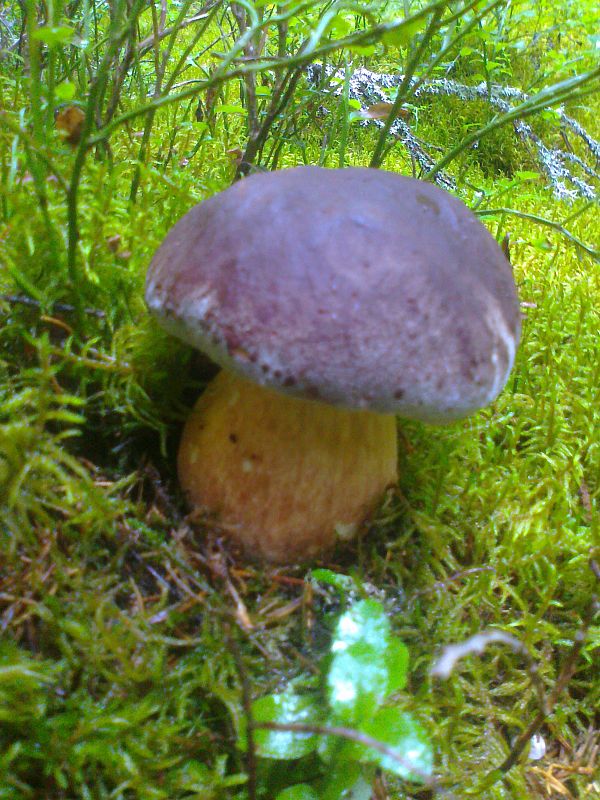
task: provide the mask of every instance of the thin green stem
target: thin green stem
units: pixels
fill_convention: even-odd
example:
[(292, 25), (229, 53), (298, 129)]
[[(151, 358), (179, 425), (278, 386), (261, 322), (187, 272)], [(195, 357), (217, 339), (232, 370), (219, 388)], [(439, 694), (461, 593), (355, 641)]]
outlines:
[(32, 0), (26, 0), (26, 26), (29, 51), (29, 88), (33, 129), (33, 138), (37, 144), (42, 144), (44, 137), (44, 126), (41, 105), (42, 101), (41, 84), (40, 41), (36, 38), (37, 24), (37, 4)]
[(340, 104), (341, 126), (341, 132), (338, 150), (338, 167), (342, 169), (345, 165), (345, 153), (347, 144), (349, 123), (348, 118), (348, 106), (351, 68), (347, 58), (344, 68), (344, 81), (342, 99), (342, 103)]
[(395, 100), (384, 124), (381, 129), (369, 167), (376, 168), (381, 166), (385, 145), (390, 130), (398, 115), (403, 104), (413, 76), (415, 71), (422, 62), (423, 53), (439, 27), (443, 9), (438, 7), (434, 12), (427, 28), (408, 63), (403, 77), (397, 91)]
[[(106, 86), (114, 58), (119, 48), (137, 21), (138, 16), (144, 6), (144, 0), (138, 0), (128, 14), (126, 22), (120, 29), (121, 12), (126, 8), (124, 0), (119, 0), (114, 9), (107, 48), (90, 87), (80, 142), (76, 152), (67, 193), (67, 225), (68, 231), (67, 254), (67, 268), (69, 280), (73, 288), (78, 283), (77, 258), (77, 248), (79, 240), (78, 207), (78, 191), (88, 151), (94, 144), (90, 135), (95, 125), (97, 111)], [(83, 324), (84, 318), (81, 292), (74, 292), (74, 301), (77, 311), (78, 322)]]
[(509, 215), (528, 220), (553, 229), (572, 242), (591, 256), (595, 261), (600, 261), (600, 251), (587, 244), (581, 240), (559, 223), (541, 216), (505, 207), (500, 208), (479, 210), (475, 212), (477, 216)]

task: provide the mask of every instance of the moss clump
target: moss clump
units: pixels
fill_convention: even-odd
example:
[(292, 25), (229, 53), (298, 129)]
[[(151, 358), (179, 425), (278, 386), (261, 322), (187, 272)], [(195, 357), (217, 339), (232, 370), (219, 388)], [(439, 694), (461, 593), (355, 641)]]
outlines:
[[(427, 105), (422, 104), (419, 111), (420, 135), (445, 150), (453, 146), (470, 133), (483, 127), (494, 118), (494, 110), (485, 100), (475, 100), (467, 101), (455, 96), (437, 96), (428, 100)], [(492, 131), (481, 139), (461, 156), (461, 168), (465, 171), (475, 166), (487, 178), (503, 175), (511, 177), (519, 170), (537, 170), (537, 165), (535, 160), (520, 140), (512, 125), (506, 125)]]

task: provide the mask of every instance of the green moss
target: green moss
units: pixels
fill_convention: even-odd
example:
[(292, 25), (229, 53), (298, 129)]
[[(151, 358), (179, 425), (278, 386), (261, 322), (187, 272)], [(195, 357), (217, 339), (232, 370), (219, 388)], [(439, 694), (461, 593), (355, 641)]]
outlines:
[[(494, 109), (484, 100), (465, 101), (456, 96), (435, 96), (419, 107), (419, 135), (445, 150), (454, 145), (471, 132), (479, 129), (490, 122), (494, 115)], [(464, 171), (476, 166), (487, 179), (502, 175), (513, 176), (518, 170), (532, 170), (537, 168), (535, 160), (521, 142), (511, 124), (493, 130), (462, 156), (461, 166)]]
[[(51, 176), (69, 174), (74, 152), (49, 134), (42, 151), (52, 164), (44, 178), (47, 203), (42, 210), (23, 144), (3, 128), (0, 144), (0, 246), (0, 383), (0, 799), (125, 800), (246, 797), (247, 765), (235, 745), (246, 685), (254, 697), (283, 689), (293, 676), (314, 674), (327, 645), (336, 598), (310, 589), (300, 568), (273, 571), (235, 561), (220, 540), (188, 519), (174, 477), (175, 454), (182, 421), (212, 372), (208, 366), (150, 322), (141, 297), (147, 262), (169, 228), (191, 205), (228, 184), (234, 171), (227, 150), (244, 142), (241, 121), (217, 119), (210, 136), (189, 125), (191, 111), (164, 109), (158, 114), (135, 206), (128, 201), (139, 140), (123, 127), (111, 139), (112, 158), (89, 156), (79, 195), (79, 283), (70, 284), (65, 255), (67, 217), (64, 192)], [(485, 219), (499, 239), (507, 230), (525, 318), (522, 343), (509, 385), (492, 407), (463, 423), (440, 429), (401, 422), (401, 480), (363, 539), (336, 552), (328, 568), (356, 575), (386, 605), (394, 630), (410, 650), (409, 702), (435, 743), (437, 769), (449, 797), (550, 798), (539, 769), (550, 769), (573, 796), (592, 796), (593, 744), (582, 750), (580, 772), (567, 770), (591, 736), (600, 699), (597, 673), (598, 627), (592, 626), (575, 669), (542, 730), (549, 753), (540, 763), (523, 760), (498, 782), (484, 788), (483, 778), (507, 756), (511, 743), (537, 713), (538, 702), (524, 658), (499, 646), (462, 660), (448, 682), (433, 682), (428, 671), (440, 648), (491, 626), (512, 632), (530, 649), (547, 692), (552, 691), (598, 585), (588, 561), (598, 557), (600, 477), (600, 275), (597, 264), (556, 231), (510, 216)], [(460, 190), (468, 199), (467, 181), (489, 193), (510, 193), (510, 206), (564, 223), (581, 241), (597, 243), (600, 231), (596, 209), (558, 204), (539, 183), (504, 179), (531, 166), (510, 127), (497, 131), (464, 156)], [(419, 108), (417, 134), (444, 149), (490, 118), (486, 104), (436, 97)], [(280, 166), (319, 161), (326, 131), (325, 157), (336, 166), (336, 126), (299, 117), (281, 153)], [(347, 163), (366, 164), (373, 147), (373, 130), (350, 128)], [(311, 773), (274, 775), (260, 765), (258, 797), (267, 798), (286, 781), (311, 781)], [(573, 110), (593, 133), (600, 109), (594, 96)], [(409, 157), (395, 149), (385, 167), (409, 174)], [(389, 797), (411, 797), (410, 787), (389, 782)], [(26, 107), (25, 86), (11, 84), (11, 92)], [(236, 103), (233, 84), (222, 100)]]

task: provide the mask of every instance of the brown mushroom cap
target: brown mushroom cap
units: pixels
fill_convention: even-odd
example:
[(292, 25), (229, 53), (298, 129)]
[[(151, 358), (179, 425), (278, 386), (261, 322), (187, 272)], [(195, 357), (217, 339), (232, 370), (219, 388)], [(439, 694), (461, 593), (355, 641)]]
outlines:
[(169, 331), (210, 355), (217, 363), (260, 384), (295, 395), (353, 408), (367, 408), (432, 421), (450, 421), (490, 403), (502, 389), (512, 366), (520, 331), (519, 309), (511, 267), (492, 236), (462, 202), (433, 185), (380, 170), (353, 168), (330, 170), (313, 166), (251, 176), (193, 208), (174, 226), (155, 255), (147, 275), (146, 298), (149, 308)]

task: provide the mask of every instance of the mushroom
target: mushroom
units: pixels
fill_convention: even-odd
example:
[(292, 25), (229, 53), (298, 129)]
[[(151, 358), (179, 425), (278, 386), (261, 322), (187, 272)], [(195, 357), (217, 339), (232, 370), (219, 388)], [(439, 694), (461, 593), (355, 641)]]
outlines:
[(178, 456), (179, 480), (192, 506), (214, 514), (220, 526), (251, 555), (279, 563), (305, 560), (354, 534), (397, 478), (396, 414), (430, 422), (450, 422), (491, 403), (504, 386), (513, 362), (520, 332), (520, 315), (511, 267), (495, 240), (461, 201), (429, 183), (367, 168), (331, 169), (299, 167), (249, 177), (191, 209), (171, 230), (153, 258), (147, 277), (145, 302), (164, 328), (209, 355), (223, 368), (201, 396), (185, 426)]

